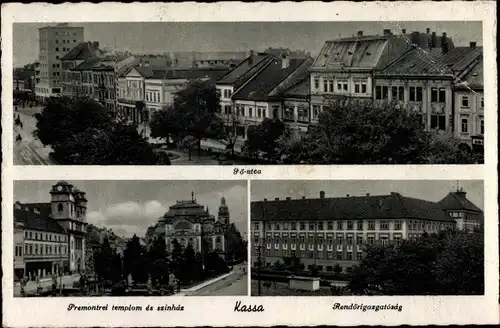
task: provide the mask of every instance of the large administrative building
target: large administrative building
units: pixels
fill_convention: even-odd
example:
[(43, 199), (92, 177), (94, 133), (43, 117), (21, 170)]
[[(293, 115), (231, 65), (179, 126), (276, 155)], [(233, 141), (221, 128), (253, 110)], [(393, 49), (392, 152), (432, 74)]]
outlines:
[(347, 271), (362, 258), (364, 245), (383, 244), (398, 244), (404, 239), (411, 239), (419, 237), (425, 232), (432, 233), (448, 229), (472, 230), (482, 226), (484, 212), (466, 198), (466, 192), (461, 189), (450, 193), (439, 202), (433, 202), (404, 196), (398, 193), (388, 195), (374, 196), (367, 194), (363, 196), (349, 196), (329, 199), (322, 190), (316, 198), (262, 200), (251, 203), (252, 266), (258, 266), (259, 251), (263, 265), (270, 265), (286, 257), (299, 257), (307, 270), (316, 265), (320, 271), (333, 271), (334, 266), (339, 265), (343, 271)]
[(66, 181), (60, 181), (47, 191), (50, 196), (50, 202), (42, 203), (25, 203), (15, 202), (14, 207), (14, 241), (15, 245), (14, 272), (17, 279), (24, 277), (32, 279), (36, 277), (43, 278), (55, 273), (76, 273), (85, 270), (85, 239), (87, 223), (86, 219), (87, 201), (85, 193)]

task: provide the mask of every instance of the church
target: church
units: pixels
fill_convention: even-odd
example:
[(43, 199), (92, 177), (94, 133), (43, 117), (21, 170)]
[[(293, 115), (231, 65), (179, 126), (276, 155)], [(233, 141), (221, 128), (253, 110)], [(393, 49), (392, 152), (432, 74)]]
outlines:
[(175, 239), (184, 248), (191, 244), (195, 251), (204, 254), (214, 251), (220, 254), (221, 257), (225, 257), (226, 251), (226, 245), (225, 234), (230, 224), (230, 217), (229, 210), (224, 197), (222, 197), (218, 212), (217, 218), (209, 212), (208, 208), (198, 203), (193, 192), (190, 200), (178, 200), (175, 204), (170, 206), (168, 211), (160, 218), (155, 226), (149, 228), (145, 239), (150, 242), (156, 236), (164, 236), (167, 250), (170, 253), (173, 249), (173, 244)]

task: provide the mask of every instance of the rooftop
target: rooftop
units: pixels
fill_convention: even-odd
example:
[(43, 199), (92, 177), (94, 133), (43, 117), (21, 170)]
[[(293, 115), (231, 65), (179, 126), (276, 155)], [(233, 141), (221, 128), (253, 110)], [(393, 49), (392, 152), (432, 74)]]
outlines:
[(57, 221), (46, 215), (42, 214), (38, 214), (29, 210), (21, 209), (14, 209), (14, 219), (15, 221), (23, 223), (25, 229), (44, 231), (48, 232), (61, 233), (67, 233), (64, 229)]
[(251, 100), (256, 101), (263, 100), (267, 100), (269, 93), (279, 86), (283, 81), (303, 64), (307, 59), (288, 59), (289, 65), (283, 67), (283, 58), (274, 57), (270, 62), (242, 88), (240, 90), (233, 94), (232, 99), (237, 100)]
[(282, 96), (286, 98), (305, 98), (309, 96), (310, 94), (310, 81), (309, 77), (307, 77), (293, 85), (289, 88), (287, 89), (282, 92)]
[(456, 82), (456, 88), (477, 89), (484, 89), (484, 79), (483, 58), (481, 57), (470, 69), (466, 70), (463, 74), (459, 76)]
[(153, 79), (202, 79), (207, 78), (214, 81), (226, 74), (228, 70), (224, 68), (201, 68), (179, 69), (170, 68), (168, 69), (154, 69), (150, 78)]
[(267, 64), (274, 56), (266, 53), (258, 53), (256, 54), (252, 54), (232, 69), (225, 75), (221, 79), (217, 81), (217, 84), (233, 85), (235, 89), (239, 88), (244, 84), (255, 74)]
[(483, 211), (469, 200), (466, 197), (466, 192), (462, 191), (458, 191), (454, 192), (450, 192), (445, 198), (438, 202), (439, 206), (444, 210), (465, 210), (479, 213), (483, 213)]
[(430, 220), (444, 222), (455, 222), (452, 218), (445, 213), (437, 203), (414, 198), (406, 197), (398, 193), (391, 193), (390, 195), (353, 197), (302, 199), (291, 199), (268, 201), (251, 202), (251, 220), (265, 221), (282, 220), (286, 219), (291, 221), (302, 220), (350, 220), (371, 219), (375, 220), (388, 219), (401, 219), (399, 218)]
[(103, 55), (103, 51), (99, 49), (99, 42), (92, 42), (84, 42), (80, 43), (73, 48), (65, 55), (61, 59), (62, 61), (67, 60), (85, 60), (91, 57), (97, 57)]
[(418, 48), (414, 48), (410, 50), (398, 59), (393, 62), (384, 69), (376, 74), (376, 76), (419, 76), (421, 77), (436, 76), (452, 78), (464, 70), (482, 55), (482, 47), (456, 47), (445, 53), (437, 48), (430, 50), (426, 50)]

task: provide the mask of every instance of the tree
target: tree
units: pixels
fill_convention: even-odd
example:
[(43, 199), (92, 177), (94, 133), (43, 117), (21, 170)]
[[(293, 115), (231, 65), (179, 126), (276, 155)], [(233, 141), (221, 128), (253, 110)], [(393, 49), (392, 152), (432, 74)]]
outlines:
[(95, 257), (94, 266), (96, 275), (98, 279), (102, 280), (115, 282), (120, 280), (121, 274), (121, 268), (120, 261), (118, 256), (113, 250), (110, 245), (109, 239), (105, 237), (101, 246), (99, 250), (96, 252)]
[(233, 157), (235, 154), (234, 148), (237, 140), (238, 140), (238, 129), (242, 127), (242, 122), (240, 118), (233, 111), (230, 113), (223, 114), (223, 118), (219, 120), (219, 122), (214, 124), (219, 126), (217, 130), (218, 137), (220, 141), (226, 145), (226, 149), (230, 150)]
[(233, 261), (245, 261), (247, 258), (247, 247), (245, 242), (242, 237), (240, 232), (236, 227), (234, 223), (231, 223), (228, 227), (224, 234), (225, 235), (226, 247), (227, 260), (232, 262)]
[(366, 254), (357, 267), (354, 267), (348, 289), (357, 294), (396, 295), (475, 295), (484, 293), (484, 267), (481, 261), (484, 261), (484, 242), (482, 232), (471, 233), (456, 231), (448, 231), (443, 233), (424, 236), (415, 241), (406, 241), (398, 246), (374, 246), (367, 249)]
[(280, 155), (279, 146), (279, 141), (286, 131), (284, 123), (278, 119), (269, 119), (265, 118), (259, 125), (255, 126), (249, 127), (247, 131), (247, 140), (245, 140), (244, 147), (248, 155), (255, 157), (260, 152), (262, 152), (266, 158), (272, 161), (276, 161)]
[(44, 145), (51, 145), (53, 152), (53, 156), (63, 164), (84, 165), (166, 165), (171, 164), (167, 156), (162, 156), (154, 150), (144, 137), (140, 136), (135, 126), (111, 120), (109, 113), (102, 105), (90, 99), (84, 98), (74, 98), (64, 97), (60, 98), (49, 98), (41, 113), (36, 114), (37, 124), (35, 134)]
[(134, 282), (146, 282), (148, 278), (148, 274), (146, 270), (144, 270), (147, 266), (145, 250), (141, 244), (139, 239), (135, 234), (127, 243), (123, 258), (124, 264), (124, 270), (126, 276), (131, 275)]
[(181, 244), (180, 244), (176, 238), (172, 242), (172, 246), (173, 246), (172, 250), (171, 259), (171, 270), (179, 280), (182, 273), (183, 253), (183, 248)]
[(206, 81), (195, 80), (188, 83), (185, 87), (176, 93), (173, 104), (169, 108), (163, 109), (158, 113), (154, 114), (150, 124), (152, 136), (158, 138), (172, 138), (177, 141), (182, 140), (189, 136), (195, 140), (199, 152), (201, 149), (201, 140), (207, 138), (217, 136), (218, 126), (219, 120), (216, 115), (219, 107), (219, 101), (220, 97), (214, 85)]
[(476, 163), (475, 157), (465, 153), (458, 147), (458, 143), (449, 134), (434, 132), (427, 132), (420, 122), (421, 120), (416, 112), (394, 103), (371, 101), (358, 101), (350, 99), (344, 99), (331, 102), (320, 114), (318, 118), (318, 124), (310, 126), (306, 135), (291, 141), (284, 140), (280, 144), (282, 155), (286, 163), (297, 164), (435, 164), (442, 163), (455, 164)]

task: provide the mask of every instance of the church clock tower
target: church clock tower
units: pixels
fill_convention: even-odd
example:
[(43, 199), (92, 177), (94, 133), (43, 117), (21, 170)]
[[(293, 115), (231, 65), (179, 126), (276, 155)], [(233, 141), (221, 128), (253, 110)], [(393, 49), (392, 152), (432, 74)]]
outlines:
[(221, 198), (221, 203), (219, 207), (218, 214), (218, 221), (224, 225), (226, 230), (230, 223), (230, 216), (228, 206), (226, 205), (226, 201), (224, 197)]

